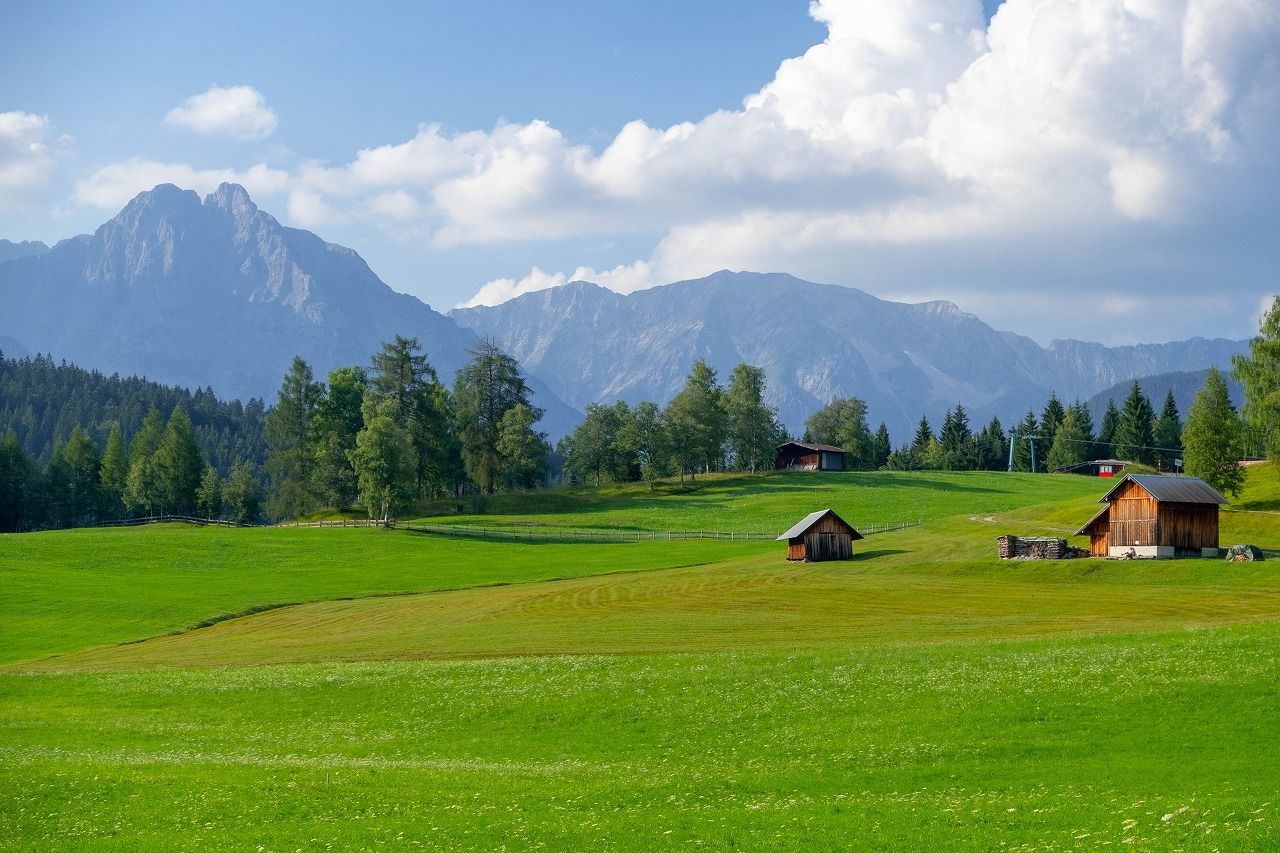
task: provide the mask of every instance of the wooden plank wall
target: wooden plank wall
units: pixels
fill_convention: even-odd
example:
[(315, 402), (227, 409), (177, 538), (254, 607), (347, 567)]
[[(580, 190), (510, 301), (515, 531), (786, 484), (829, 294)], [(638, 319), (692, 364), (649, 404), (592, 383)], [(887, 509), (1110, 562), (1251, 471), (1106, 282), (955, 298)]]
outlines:
[(1158, 523), (1160, 544), (1173, 546), (1178, 552), (1198, 554), (1202, 548), (1210, 547), (1215, 548), (1219, 546), (1219, 526), (1218, 507), (1213, 505), (1163, 503), (1159, 507)]

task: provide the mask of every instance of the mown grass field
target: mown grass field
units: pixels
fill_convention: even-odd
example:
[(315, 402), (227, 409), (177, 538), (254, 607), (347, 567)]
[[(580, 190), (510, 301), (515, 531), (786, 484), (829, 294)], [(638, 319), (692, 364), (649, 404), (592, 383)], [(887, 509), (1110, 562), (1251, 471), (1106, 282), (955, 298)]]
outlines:
[[(694, 491), (652, 496), (619, 489), (600, 496), (593, 516), (589, 493), (518, 495), (491, 502), (486, 522), (694, 530), (734, 509), (743, 523), (704, 526), (739, 530), (827, 505), (858, 521), (873, 509), (918, 506), (925, 525), (867, 538), (852, 563), (787, 566), (773, 542), (482, 543), (394, 531), (151, 529), (67, 532), (0, 538), (0, 848), (19, 849), (791, 849), (1084, 849), (1276, 849), (1280, 836), (1280, 562), (1001, 562), (993, 556), (997, 533), (1069, 533), (1091, 514), (1105, 483), (1070, 477), (912, 474), (806, 478), (713, 478)], [(1259, 468), (1236, 512), (1223, 515), (1223, 539), (1280, 548), (1275, 472)]]

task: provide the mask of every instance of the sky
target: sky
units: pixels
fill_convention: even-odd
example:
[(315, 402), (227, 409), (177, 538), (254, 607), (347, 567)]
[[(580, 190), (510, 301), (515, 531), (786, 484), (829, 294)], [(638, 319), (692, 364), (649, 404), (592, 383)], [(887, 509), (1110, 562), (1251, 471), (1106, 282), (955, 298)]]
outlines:
[(387, 283), (440, 309), (496, 302), (576, 278), (625, 292), (729, 269), (781, 271), (902, 301), (947, 299), (996, 326), (1047, 341), (1069, 337), (1120, 343), (1204, 336), (1248, 337), (1280, 284), (1280, 7), (1274, 0), (799, 0), (648, 0), (458, 3), (53, 2), (4, 4), (0, 43), (0, 238), (53, 241), (95, 229), (138, 193), (165, 181), (207, 193), (223, 180), (237, 181), (282, 222), (356, 249)]

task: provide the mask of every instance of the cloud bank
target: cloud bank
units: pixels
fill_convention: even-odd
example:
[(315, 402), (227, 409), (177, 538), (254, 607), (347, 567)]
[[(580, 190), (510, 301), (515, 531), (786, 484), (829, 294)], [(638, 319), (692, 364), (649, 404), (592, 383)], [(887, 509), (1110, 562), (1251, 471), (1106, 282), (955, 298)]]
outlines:
[(168, 112), (164, 119), (165, 123), (203, 134), (222, 135), (241, 141), (251, 141), (268, 137), (277, 127), (277, 116), (267, 105), (264, 96), (252, 86), (221, 87), (214, 85), (204, 92), (193, 96)]
[[(1225, 310), (1229, 294), (1258, 285), (1249, 275), (1276, 260), (1252, 238), (1276, 227), (1280, 176), (1273, 150), (1280, 123), (1280, 6), (1272, 0), (1007, 0), (987, 26), (979, 0), (814, 0), (809, 13), (828, 28), (826, 40), (780, 65), (770, 82), (745, 96), (740, 107), (664, 128), (631, 121), (600, 149), (575, 143), (547, 122), (499, 123), (490, 130), (454, 133), (423, 123), (411, 139), (361, 150), (347, 164), (303, 163), (285, 175), (260, 165), (248, 180), (287, 195), (289, 219), (302, 226), (369, 221), (438, 249), (642, 234), (659, 234), (651, 254), (606, 270), (543, 271), (486, 282), (466, 304), (489, 304), (581, 277), (624, 291), (726, 268), (770, 269), (857, 285), (890, 297), (947, 295), (974, 311), (1030, 289), (1047, 312), (1094, 292), (1108, 298), (1123, 289), (1108, 322), (1133, 322), (1170, 293), (1197, 298), (1199, 310)], [(172, 120), (208, 132), (265, 136), (276, 124), (256, 90), (214, 88), (169, 114)], [(106, 168), (76, 188), (85, 203), (106, 204), (130, 193), (116, 187), (165, 170), (141, 160)], [(245, 107), (227, 109), (232, 91)]]
[(23, 197), (44, 187), (52, 176), (58, 161), (67, 152), (71, 139), (65, 135), (54, 137), (48, 117), (20, 111), (0, 112), (0, 209), (20, 203)]

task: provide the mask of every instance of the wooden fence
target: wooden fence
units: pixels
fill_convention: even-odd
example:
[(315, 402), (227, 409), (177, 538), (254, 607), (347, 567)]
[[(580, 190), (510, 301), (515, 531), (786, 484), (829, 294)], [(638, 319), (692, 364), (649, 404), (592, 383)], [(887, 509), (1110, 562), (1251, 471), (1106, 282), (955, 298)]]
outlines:
[(182, 515), (160, 515), (125, 519), (94, 522), (91, 527), (124, 527), (160, 523), (184, 523), (201, 526), (244, 527), (255, 527), (260, 525), (230, 521), (225, 519), (213, 519)]

